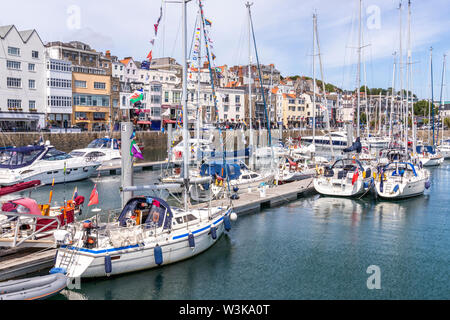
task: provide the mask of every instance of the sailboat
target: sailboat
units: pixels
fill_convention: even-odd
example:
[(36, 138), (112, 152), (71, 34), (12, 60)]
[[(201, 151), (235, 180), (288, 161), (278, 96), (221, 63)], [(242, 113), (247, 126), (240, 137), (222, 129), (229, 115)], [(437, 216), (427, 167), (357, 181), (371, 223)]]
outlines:
[[(315, 190), (322, 195), (346, 197), (353, 197), (363, 195), (361, 194), (366, 193), (373, 187), (372, 170), (371, 165), (366, 165), (356, 158), (355, 154), (354, 156), (336, 160), (331, 167), (324, 167), (314, 179), (313, 181)], [(351, 147), (344, 149), (344, 152), (351, 152), (356, 151), (356, 154), (360, 153), (362, 148), (360, 141), (358, 137)]]
[[(440, 152), (438, 148), (436, 148), (435, 131), (434, 118), (435, 120), (434, 111), (434, 104), (432, 108), (432, 145), (418, 145), (416, 148), (417, 158), (419, 159), (423, 166), (437, 166), (444, 162), (444, 156)], [(432, 97), (431, 101), (434, 101), (433, 86), (433, 79), (432, 48), (430, 48), (430, 62), (431, 84), (431, 91)]]
[[(83, 222), (77, 225), (63, 237), (58, 240), (59, 247), (55, 267), (64, 272), (70, 277), (100, 277), (125, 273), (152, 268), (180, 261), (197, 255), (211, 247), (231, 225), (230, 221), (235, 219), (236, 215), (230, 206), (219, 206), (193, 209), (189, 207), (189, 140), (187, 102), (186, 15), (186, 8), (187, 0), (182, 0), (183, 86), (183, 139), (187, 142), (183, 153), (184, 193), (184, 207), (172, 207), (164, 200), (158, 197), (142, 196), (131, 196), (126, 202), (117, 219), (112, 222), (102, 223), (95, 218)], [(168, 186), (149, 185), (145, 186), (122, 186), (124, 197), (128, 192), (159, 189)], [(131, 123), (122, 123), (122, 143), (124, 148), (127, 131), (127, 127), (131, 127)], [(127, 164), (128, 153), (124, 153), (122, 159), (122, 165)], [(202, 21), (204, 25), (202, 4), (199, 0)], [(123, 181), (128, 181), (128, 177), (123, 177)]]
[[(429, 165), (435, 162), (439, 162), (438, 157), (434, 157), (423, 152), (421, 148), (426, 148), (427, 151), (434, 152), (430, 146), (417, 146), (416, 150), (417, 154), (413, 156), (411, 161), (407, 161), (408, 155), (408, 130), (407, 121), (405, 121), (404, 132), (405, 141), (404, 142), (404, 153), (393, 150), (387, 153), (388, 158), (391, 157), (391, 162), (385, 165), (380, 165), (378, 171), (377, 177), (375, 179), (375, 189), (379, 197), (387, 199), (399, 199), (411, 197), (423, 194), (425, 189), (430, 187), (430, 172), (422, 166)], [(409, 80), (412, 74), (411, 69), (411, 51), (409, 42), (408, 55), (407, 72), (408, 86), (410, 82)], [(408, 7), (408, 38), (410, 33), (411, 3), (409, 0)], [(408, 115), (409, 96), (409, 90), (407, 90), (406, 109), (405, 115)], [(412, 121), (413, 135), (414, 137), (414, 120)], [(414, 111), (411, 112), (414, 118)], [(401, 10), (401, 4), (399, 9)]]

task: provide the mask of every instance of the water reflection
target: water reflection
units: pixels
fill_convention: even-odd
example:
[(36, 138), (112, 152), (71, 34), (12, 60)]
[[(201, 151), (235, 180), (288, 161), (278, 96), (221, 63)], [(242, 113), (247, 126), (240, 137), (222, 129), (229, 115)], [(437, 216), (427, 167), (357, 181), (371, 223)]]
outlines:
[(337, 215), (342, 216), (345, 218), (350, 219), (352, 226), (358, 225), (361, 219), (362, 214), (367, 211), (367, 203), (361, 200), (353, 199), (321, 196), (314, 200), (313, 207), (314, 213), (316, 218), (323, 221), (327, 221), (331, 219), (337, 219), (332, 215)]

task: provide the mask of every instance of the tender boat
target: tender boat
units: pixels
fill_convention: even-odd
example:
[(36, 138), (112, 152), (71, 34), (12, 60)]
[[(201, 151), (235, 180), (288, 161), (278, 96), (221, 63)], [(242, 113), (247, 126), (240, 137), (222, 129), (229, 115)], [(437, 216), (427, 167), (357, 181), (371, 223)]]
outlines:
[(56, 273), (48, 275), (16, 280), (12, 280), (0, 283), (0, 300), (43, 300), (59, 293), (67, 286), (67, 277), (61, 273)]
[(131, 198), (126, 204), (116, 221), (105, 223), (88, 220), (75, 224), (72, 230), (65, 235), (60, 234), (57, 240), (59, 245), (55, 268), (64, 269), (68, 277), (101, 277), (120, 274), (157, 267), (186, 259), (199, 254), (213, 245), (225, 231), (231, 228), (230, 219), (231, 209), (226, 207), (216, 207), (186, 210), (179, 208), (171, 208), (167, 202), (159, 198), (142, 196)]
[(415, 165), (410, 162), (403, 162), (395, 161), (381, 168), (380, 171), (375, 180), (375, 188), (379, 197), (389, 199), (401, 199), (420, 195), (424, 193), (425, 188), (429, 188), (430, 184), (429, 180), (430, 174), (428, 170)]
[(54, 178), (55, 183), (71, 182), (85, 179), (94, 174), (100, 163), (94, 159), (90, 160), (78, 157), (73, 157), (66, 153), (56, 149), (48, 143), (45, 145), (41, 145), (13, 148), (9, 148), (1, 151), (0, 174), (0, 185), (5, 186), (33, 180), (40, 180), (43, 185), (52, 183)]
[(119, 144), (117, 139), (114, 139), (107, 137), (93, 140), (86, 148), (80, 149), (75, 149), (68, 154), (74, 157), (81, 157), (90, 162), (95, 161), (101, 162), (101, 166), (116, 166), (121, 164), (121, 156)]

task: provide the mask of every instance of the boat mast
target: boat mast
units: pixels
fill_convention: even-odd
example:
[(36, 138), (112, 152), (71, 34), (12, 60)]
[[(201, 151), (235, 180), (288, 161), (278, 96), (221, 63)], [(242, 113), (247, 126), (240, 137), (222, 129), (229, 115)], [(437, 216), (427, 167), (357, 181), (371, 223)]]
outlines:
[(411, 107), (411, 120), (412, 140), (413, 144), (412, 148), (414, 153), (416, 149), (416, 130), (415, 125), (414, 106), (413, 101), (414, 103), (414, 97), (412, 91), (413, 86), (412, 75), (412, 60), (411, 37), (411, 1), (408, 1), (408, 67), (409, 73), (407, 73), (408, 81), (409, 87), (408, 85), (408, 90), (407, 94), (409, 95), (409, 88), (411, 88), (411, 93), (407, 101), (408, 111)]
[[(400, 91), (400, 120), (401, 126), (400, 133), (402, 138), (404, 136), (403, 135), (406, 130), (404, 126), (405, 125), (404, 116), (404, 111), (403, 90), (403, 58), (402, 37), (402, 4), (400, 1), (399, 6), (399, 60), (399, 69)], [(405, 147), (407, 153), (407, 136), (405, 139)]]
[(395, 107), (395, 84), (396, 64), (396, 52), (394, 52), (393, 74), (392, 85), (391, 104), (391, 111), (389, 115), (389, 138), (390, 142), (392, 142), (393, 134), (392, 122), (392, 118), (394, 113)]
[(326, 109), (325, 110), (326, 117), (327, 121), (327, 128), (330, 140), (330, 147), (332, 158), (333, 160), (334, 158), (334, 152), (331, 134), (330, 121), (330, 119), (328, 113), (326, 93), (325, 81), (322, 63), (320, 47), (318, 35), (317, 24), (317, 14), (315, 14), (314, 24), (314, 28), (316, 37), (316, 41), (318, 50), (319, 63), (322, 81), (322, 88), (324, 96), (323, 101)]
[(253, 119), (252, 100), (252, 85), (251, 66), (252, 62), (251, 49), (251, 15), (250, 8), (253, 3), (248, 2), (245, 4), (248, 9), (248, 66), (248, 88), (249, 94), (248, 92), (249, 102), (249, 135), (250, 157), (250, 168), (254, 171), (254, 146), (253, 127), (252, 123)]
[(433, 137), (432, 142), (433, 140), (433, 146), (435, 145), (434, 118), (434, 97), (433, 78), (433, 73), (432, 54), (432, 46), (430, 49), (430, 61), (431, 79), (431, 108), (432, 126), (432, 131)]
[[(441, 115), (441, 119), (442, 133), (441, 145), (443, 144), (444, 136), (444, 124), (443, 109), (445, 104), (443, 104), (443, 91), (445, 72), (446, 58), (446, 54), (444, 54), (443, 59), (443, 64), (442, 77), (441, 84), (440, 101), (439, 114)], [(437, 140), (439, 140), (439, 128), (438, 126)]]
[(362, 19), (361, 15), (362, 7), (362, 0), (360, 0), (359, 3), (359, 17), (358, 38), (358, 55), (357, 76), (357, 137), (360, 137), (360, 98), (361, 74), (360, 76), (361, 70), (361, 39), (361, 32), (362, 26), (361, 28)]
[(316, 14), (313, 14), (313, 54), (312, 56), (313, 60), (312, 64), (313, 82), (313, 125), (312, 123), (313, 129), (313, 138), (312, 143), (315, 147), (315, 135), (316, 119), (315, 114), (316, 116), (316, 88), (315, 67), (315, 30), (316, 18)]
[[(405, 152), (407, 155), (408, 151), (408, 137), (409, 115), (409, 110), (410, 96), (412, 96), (412, 92), (410, 95), (410, 88), (411, 88), (410, 84), (411, 62), (411, 55), (410, 32), (410, 14), (411, 14), (410, 10), (411, 4), (409, 0), (408, 3), (408, 46), (407, 53), (406, 76), (406, 89), (405, 122)], [(413, 128), (413, 122), (411, 127)]]
[(378, 116), (379, 120), (378, 121), (378, 136), (382, 135), (381, 134), (382, 120), (381, 112), (382, 110), (382, 93), (380, 90), (379, 95), (379, 105)]
[(182, 62), (183, 66), (182, 73), (182, 99), (183, 121), (183, 139), (184, 143), (183, 162), (183, 170), (184, 192), (184, 208), (186, 212), (188, 208), (189, 173), (189, 159), (190, 151), (188, 125), (188, 115), (187, 104), (188, 100), (187, 95), (187, 19), (186, 15), (187, 15), (186, 9), (188, 0), (182, 0)]
[[(200, 103), (200, 94), (201, 74), (201, 43), (202, 45), (201, 36), (201, 30), (202, 24), (200, 21), (199, 26), (199, 45), (197, 57), (198, 61), (198, 69), (197, 94), (197, 145), (198, 143), (197, 148), (199, 148), (200, 130), (201, 125), (202, 127), (202, 115)], [(199, 11), (199, 15), (200, 17), (200, 13)]]

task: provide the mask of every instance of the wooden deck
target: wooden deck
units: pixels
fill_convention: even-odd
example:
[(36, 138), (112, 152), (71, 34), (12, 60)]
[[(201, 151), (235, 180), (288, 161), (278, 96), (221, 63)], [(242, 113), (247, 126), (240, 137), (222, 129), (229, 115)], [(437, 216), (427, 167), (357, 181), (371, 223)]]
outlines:
[(36, 250), (31, 251), (31, 249), (21, 250), (10, 255), (0, 256), (0, 281), (8, 280), (41, 270), (52, 267), (54, 262), (54, 257), (56, 253), (56, 249), (49, 249), (36, 251)]

